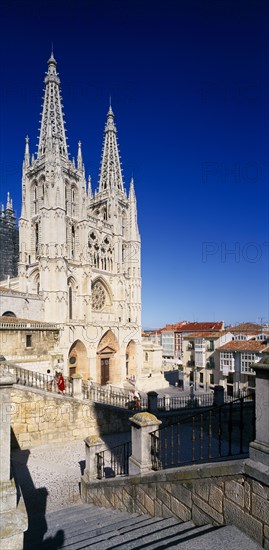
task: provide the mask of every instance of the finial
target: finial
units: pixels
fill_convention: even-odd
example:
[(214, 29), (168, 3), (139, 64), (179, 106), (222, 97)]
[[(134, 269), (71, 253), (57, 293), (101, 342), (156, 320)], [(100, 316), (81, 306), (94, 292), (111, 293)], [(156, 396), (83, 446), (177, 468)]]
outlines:
[(12, 209), (12, 203), (10, 199), (10, 194), (8, 191), (7, 195), (7, 199), (6, 210), (11, 209)]
[(48, 61), (48, 64), (52, 63), (56, 65), (57, 63), (54, 57), (53, 48), (53, 42), (52, 45), (52, 49), (50, 57)]

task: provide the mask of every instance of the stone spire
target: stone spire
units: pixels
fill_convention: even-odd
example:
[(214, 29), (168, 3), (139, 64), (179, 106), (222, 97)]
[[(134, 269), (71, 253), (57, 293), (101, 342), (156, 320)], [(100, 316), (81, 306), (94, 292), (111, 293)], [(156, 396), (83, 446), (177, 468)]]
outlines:
[(13, 208), (13, 203), (11, 197), (10, 199), (10, 194), (8, 191), (7, 196), (7, 200), (5, 213), (5, 217), (6, 221), (10, 224), (15, 224), (15, 214)]
[(10, 199), (10, 194), (8, 191), (7, 196), (6, 211), (9, 210), (13, 210), (12, 199)]
[(28, 168), (30, 164), (30, 156), (29, 143), (29, 139), (28, 134), (25, 139), (25, 146), (24, 163), (24, 168)]
[(89, 174), (88, 179), (88, 199), (90, 200), (92, 197), (92, 190), (91, 181), (91, 177)]
[(117, 132), (114, 120), (114, 114), (110, 105), (108, 110), (104, 133), (104, 140), (101, 164), (99, 182), (98, 193), (107, 190), (113, 192), (121, 191), (124, 192), (124, 186), (121, 168), (119, 150), (117, 140)]
[(60, 80), (56, 68), (57, 63), (52, 52), (48, 62), (48, 70), (45, 77), (45, 87), (43, 99), (42, 115), (41, 124), (38, 147), (38, 158), (42, 157), (53, 145), (57, 140), (59, 148), (60, 155), (68, 159), (68, 151), (65, 132), (60, 89)]
[(137, 208), (135, 191), (134, 186), (134, 180), (132, 176), (130, 183), (130, 187), (128, 199), (129, 207), (129, 221), (130, 233), (130, 237), (135, 239), (139, 236), (137, 221)]
[(78, 142), (78, 147), (77, 162), (77, 166), (78, 170), (82, 171), (83, 169), (82, 150), (81, 152), (81, 141)]

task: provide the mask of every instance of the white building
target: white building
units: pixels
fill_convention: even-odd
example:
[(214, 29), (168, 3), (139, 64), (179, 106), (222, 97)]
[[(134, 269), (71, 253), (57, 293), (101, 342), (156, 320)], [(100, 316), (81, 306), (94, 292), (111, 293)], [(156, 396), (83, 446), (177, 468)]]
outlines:
[[(93, 193), (90, 178), (86, 179), (81, 146), (78, 141), (77, 162), (71, 161), (69, 157), (62, 107), (59, 75), (55, 58), (51, 53), (46, 74), (41, 123), (37, 154), (31, 156), (28, 136), (26, 141), (22, 181), (22, 210), (19, 226), (20, 248), (19, 271), (18, 278), (9, 281), (10, 292), (3, 291), (4, 303), (1, 307), (0, 316), (8, 310), (18, 317), (56, 323), (60, 328), (59, 351), (63, 354), (65, 373), (80, 373), (85, 379), (90, 378), (101, 384), (121, 382), (134, 373), (137, 377), (142, 364), (141, 321), (140, 235), (138, 230), (136, 200), (133, 179), (127, 196), (123, 180), (113, 110), (109, 107), (105, 128), (99, 181), (97, 190)], [(8, 287), (7, 280), (0, 285)]]

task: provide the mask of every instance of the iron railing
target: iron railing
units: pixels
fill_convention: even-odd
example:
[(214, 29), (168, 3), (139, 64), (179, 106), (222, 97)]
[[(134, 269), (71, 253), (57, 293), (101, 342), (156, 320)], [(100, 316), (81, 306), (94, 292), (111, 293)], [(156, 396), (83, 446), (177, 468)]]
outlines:
[(152, 468), (156, 470), (209, 461), (248, 456), (250, 441), (255, 440), (255, 409), (254, 396), (251, 401), (247, 396), (234, 401), (188, 417), (168, 426), (162, 427), (151, 433), (151, 446)]
[(129, 475), (129, 458), (131, 455), (132, 450), (131, 441), (127, 441), (127, 442), (112, 448), (97, 453), (97, 478), (99, 479), (115, 477), (119, 475)]

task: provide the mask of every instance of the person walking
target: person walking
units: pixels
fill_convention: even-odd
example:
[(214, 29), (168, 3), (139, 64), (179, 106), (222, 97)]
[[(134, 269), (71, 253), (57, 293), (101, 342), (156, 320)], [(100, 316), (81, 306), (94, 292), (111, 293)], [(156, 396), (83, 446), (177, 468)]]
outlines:
[(136, 390), (135, 390), (133, 395), (134, 403), (135, 403), (134, 408), (137, 409), (140, 407), (141, 399), (139, 392)]
[(65, 383), (64, 378), (62, 374), (63, 373), (61, 373), (58, 378), (57, 381), (58, 393), (63, 393), (65, 389)]

